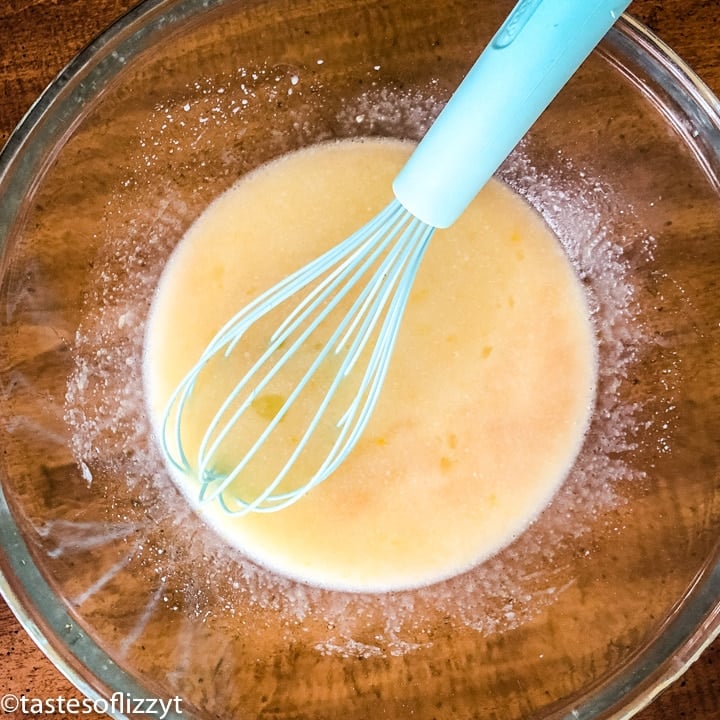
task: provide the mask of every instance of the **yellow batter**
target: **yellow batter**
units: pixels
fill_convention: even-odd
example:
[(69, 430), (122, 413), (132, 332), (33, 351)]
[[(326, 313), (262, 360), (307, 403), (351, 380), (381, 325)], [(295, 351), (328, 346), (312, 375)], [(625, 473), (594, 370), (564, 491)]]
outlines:
[[(593, 405), (596, 369), (594, 339), (583, 292), (555, 237), (530, 207), (500, 183), (492, 180), (453, 228), (436, 233), (418, 274), (380, 401), (360, 443), (336, 473), (293, 506), (276, 513), (230, 518), (214, 503), (201, 504), (197, 510), (229, 541), (265, 567), (302, 581), (338, 589), (376, 591), (422, 586), (466, 570), (512, 541), (543, 509), (567, 474), (580, 447)], [(245, 178), (208, 208), (179, 244), (161, 279), (148, 324), (145, 360), (146, 386), (151, 414), (156, 425), (171, 392), (224, 322), (256, 295), (365, 223), (391, 199), (391, 181), (412, 149), (408, 143), (368, 140), (322, 145), (287, 156)], [(196, 479), (176, 473), (175, 479), (193, 503), (197, 497)], [(265, 423), (273, 408), (255, 407), (258, 422)], [(228, 384), (219, 368), (216, 393), (222, 396)], [(242, 352), (257, 356), (262, 348), (244, 345)], [(283, 441), (291, 449), (297, 439), (291, 432)], [(198, 433), (208, 420), (198, 411)]]

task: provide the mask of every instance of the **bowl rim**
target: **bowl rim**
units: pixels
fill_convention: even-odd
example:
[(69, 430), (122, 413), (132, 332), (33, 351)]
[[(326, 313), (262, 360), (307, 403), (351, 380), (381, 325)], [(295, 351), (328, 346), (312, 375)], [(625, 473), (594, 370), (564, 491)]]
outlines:
[[(120, 17), (70, 61), (31, 106), (7, 140), (0, 154), (0, 250), (4, 255), (13, 221), (23, 196), (48, 163), (46, 147), (59, 145), (61, 138), (72, 131), (82, 117), (81, 99), (97, 92), (99, 80), (118, 74), (129, 57), (122, 49), (132, 41), (134, 54), (141, 52), (142, 39), (191, 17), (200, 6), (203, 11), (225, 4), (223, 0), (153, 0), (144, 0)], [(149, 688), (143, 687), (109, 657), (96, 642), (81, 629), (38, 569), (15, 521), (3, 489), (0, 484), (0, 594), (31, 639), (63, 675), (92, 702), (101, 703), (119, 692), (135, 698), (147, 697)], [(648, 705), (662, 690), (679, 678), (720, 634), (720, 560), (712, 566), (709, 560), (664, 623), (658, 635), (600, 684), (583, 690), (569, 716), (563, 711), (549, 717), (579, 720), (629, 718)], [(648, 28), (628, 14), (622, 14), (603, 42), (634, 47), (638, 53), (646, 55), (655, 74), (675, 80), (683, 104), (696, 107), (720, 139), (720, 101), (698, 75), (665, 43)], [(65, 125), (56, 125), (50, 139), (38, 143), (38, 130), (60, 107)], [(107, 715), (117, 718), (126, 717), (118, 708), (105, 706)], [(720, 169), (720, 141), (713, 144)], [(168, 712), (167, 718), (187, 717)]]

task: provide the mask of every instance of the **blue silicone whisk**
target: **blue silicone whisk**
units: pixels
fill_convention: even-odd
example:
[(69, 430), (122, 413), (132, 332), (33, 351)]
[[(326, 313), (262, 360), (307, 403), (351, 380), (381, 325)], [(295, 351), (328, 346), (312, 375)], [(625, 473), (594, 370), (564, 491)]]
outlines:
[[(174, 467), (198, 477), (201, 501), (217, 500), (229, 514), (277, 511), (295, 502), (330, 475), (350, 453), (367, 424), (378, 399), (416, 271), (435, 228), (451, 226), (627, 6), (630, 0), (520, 0), (451, 98), (392, 184), (395, 198), (381, 213), (344, 241), (257, 298), (227, 322), (171, 396), (162, 421), (161, 441), (165, 454)], [(266, 347), (219, 405), (193, 460), (188, 458), (183, 430), (201, 379), (218, 355), (231, 359), (246, 331), (285, 304), (289, 308)], [(290, 453), (259, 488), (253, 464), (303, 394), (311, 386), (317, 401)], [(257, 437), (251, 437), (244, 448), (234, 431), (243, 417), (309, 346), (313, 353), (290, 392), (280, 398)], [(323, 337), (316, 350), (319, 330), (341, 305), (350, 307)], [(315, 436), (321, 429), (328, 449), (318, 454)], [(328, 433), (327, 414), (343, 403)], [(228, 454), (234, 459), (223, 468), (219, 458)], [(351, 381), (353, 390), (348, 399), (342, 387)], [(315, 387), (326, 374), (328, 380), (320, 393)], [(312, 446), (311, 471), (305, 456)]]

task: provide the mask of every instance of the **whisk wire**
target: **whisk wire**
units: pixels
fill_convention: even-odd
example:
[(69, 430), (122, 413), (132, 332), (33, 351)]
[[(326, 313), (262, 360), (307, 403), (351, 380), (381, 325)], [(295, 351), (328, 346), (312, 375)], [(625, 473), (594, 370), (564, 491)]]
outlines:
[[(332, 283), (325, 287), (325, 292), (316, 298), (302, 314), (274, 340), (227, 397), (207, 429), (198, 450), (198, 472), (202, 483), (207, 476), (206, 472), (215, 454), (235, 425), (254, 400), (267, 386), (327, 317), (340, 303), (356, 283), (378, 259), (392, 241), (399, 223), (393, 229), (365, 260), (337, 293), (334, 292), (344, 279), (344, 275), (337, 275)], [(316, 359), (311, 368), (245, 457), (243, 467), (251, 460), (257, 450), (287, 413), (290, 406), (307, 384), (330, 350), (329, 343)], [(308, 322), (303, 331), (268, 372), (254, 387), (251, 393), (220, 429), (221, 422), (225, 414), (248, 383), (295, 331)], [(239, 471), (229, 475), (222, 484), (224, 489), (237, 477)], [(351, 309), (332, 338), (337, 337), (352, 314)], [(356, 263), (362, 256), (356, 250), (351, 257)], [(308, 320), (319, 307), (323, 308), (313, 320)], [(349, 272), (353, 266), (343, 263), (342, 268)], [(259, 315), (251, 321), (256, 322), (263, 315)], [(216, 493), (207, 499), (215, 499)], [(366, 243), (367, 248), (371, 248), (371, 243)], [(326, 303), (328, 297), (333, 299)]]
[[(396, 295), (392, 301), (377, 342), (368, 364), (367, 370), (365, 375), (366, 381), (385, 365), (385, 361), (392, 352), (402, 316), (409, 297), (413, 282), (424, 253), (435, 229), (431, 226), (421, 225), (416, 232), (412, 247), (412, 256), (408, 262), (408, 266), (403, 276)], [(344, 423), (350, 421), (344, 415), (339, 422)], [(362, 394), (358, 393), (357, 399), (361, 398)]]
[(162, 419), (160, 440), (164, 454), (175, 468), (185, 473), (192, 473), (192, 466), (184, 449), (182, 437), (182, 421), (187, 402), (192, 394), (198, 378), (211, 358), (217, 354), (226, 346), (224, 353), (228, 357), (245, 333), (257, 320), (288, 299), (319, 276), (327, 268), (358, 247), (368, 243), (368, 231), (375, 233), (404, 210), (398, 201), (392, 200), (387, 207), (364, 226), (302, 268), (289, 275), (249, 303), (222, 326), (207, 346), (197, 362), (182, 379), (169, 398)]
[[(294, 491), (286, 494), (289, 500), (283, 507), (297, 500), (330, 475), (352, 450), (369, 419), (386, 373), (376, 371), (384, 366), (379, 356), (388, 357), (392, 350), (404, 307), (423, 252), (434, 229), (426, 227), (426, 236), (419, 246), (418, 241), (421, 234), (416, 227), (422, 224), (408, 213), (405, 220), (411, 219), (411, 225), (404, 230), (401, 240), (374, 275), (369, 285), (373, 290), (365, 294), (376, 295), (381, 281), (385, 291), (376, 299), (372, 312), (348, 353), (316, 416), (318, 421), (344, 377), (349, 374), (349, 369), (355, 362), (370, 338), (376, 322), (399, 280), (399, 296), (393, 296), (389, 311), (382, 325), (381, 335), (371, 357), (378, 356), (379, 361), (371, 361), (350, 407), (359, 405), (361, 398), (367, 398), (353, 432), (346, 438), (351, 426), (348, 420), (353, 417), (346, 411), (336, 425), (341, 431), (325, 460), (315, 474), (306, 484)], [(312, 424), (303, 440), (309, 438), (317, 427)], [(361, 305), (361, 310), (368, 305), (359, 298), (353, 309)], [(374, 390), (367, 394), (368, 385)], [(353, 316), (352, 310), (347, 317)]]
[[(189, 472), (190, 466), (183, 444), (181, 424), (183, 412), (199, 376), (212, 356), (221, 352), (228, 357), (247, 329), (303, 287), (316, 282), (300, 303), (271, 336), (269, 345), (221, 404), (201, 440), (197, 455), (197, 472), (200, 482), (199, 500), (218, 500), (226, 512), (233, 514), (274, 511), (291, 504), (327, 477), (348, 455), (368, 421), (379, 394), (400, 321), (422, 253), (434, 229), (420, 222), (394, 199), (376, 218), (345, 241), (261, 296), (223, 326), (174, 395), (175, 406), (169, 405), (165, 430), (172, 417), (175, 421), (173, 436), (177, 451), (176, 467)], [(229, 472), (219, 472), (213, 466), (218, 453), (248, 408), (364, 276), (374, 267), (372, 276), (282, 405), (249, 448)], [(272, 481), (250, 500), (228, 491), (275, 431), (334, 348), (335, 354), (346, 351), (340, 367), (296, 446)], [(331, 448), (315, 473), (298, 487), (278, 493), (279, 488), (306, 449), (342, 382), (351, 372), (382, 318), (378, 340), (351, 404), (342, 414), (336, 425), (339, 432)], [(253, 388), (241, 402), (240, 397), (252, 380)]]
[[(328, 460), (322, 469), (323, 479), (331, 474), (343, 462), (354, 446), (367, 425), (382, 388), (395, 342), (414, 278), (430, 239), (436, 228), (425, 226), (420, 229), (412, 258), (403, 276), (397, 294), (393, 299), (376, 345), (374, 349), (361, 385), (354, 401), (339, 420), (338, 425), (344, 431), (349, 428), (353, 428), (340, 451), (328, 455)], [(351, 424), (363, 397), (365, 401), (359, 416), (353, 425)]]
[[(396, 201), (392, 201), (380, 214), (350, 236), (348, 244), (342, 253), (329, 253), (325, 262), (318, 265), (323, 272), (344, 255), (351, 253), (333, 272), (328, 274), (295, 308), (273, 334), (271, 340), (284, 333), (286, 328), (300, 315), (308, 304), (325, 290), (329, 284), (344, 273), (347, 268), (353, 266), (358, 258), (382, 236), (387, 236), (385, 242), (379, 247), (375, 257), (379, 256), (389, 243), (394, 235), (398, 226), (403, 222), (403, 207)], [(317, 267), (313, 276), (311, 281), (317, 277)], [(308, 283), (306, 281), (298, 290)]]
[[(295, 502), (332, 473), (352, 449), (368, 421), (384, 380), (388, 357), (391, 353), (413, 280), (426, 246), (434, 229), (424, 225), (407, 214), (403, 220), (406, 225), (409, 217), (411, 222), (403, 231), (401, 238), (375, 272), (371, 281), (363, 292), (362, 296), (375, 296), (372, 310), (346, 357), (310, 423), (295, 449), (273, 481), (251, 503), (236, 497), (231, 498), (236, 506), (231, 508), (219, 487), (215, 493), (226, 512), (233, 514), (242, 514), (252, 511), (269, 512), (281, 509)], [(317, 428), (343, 378), (349, 373), (343, 368), (354, 363), (370, 337), (377, 319), (391, 296), (392, 300), (370, 363), (351, 405), (337, 424), (340, 432), (324, 461), (312, 477), (298, 488), (282, 493), (274, 492), (297, 462)], [(366, 311), (369, 298), (360, 296), (297, 387), (297, 394), (315, 372), (352, 317), (352, 325), (357, 325), (357, 312)], [(223, 483), (223, 490), (238, 476), (248, 459), (247, 455)], [(350, 422), (364, 397), (366, 401), (355, 425)], [(284, 405), (288, 407), (297, 399), (291, 396)], [(277, 415), (267, 433), (272, 432), (277, 424)], [(256, 444), (262, 445), (268, 437), (260, 437)], [(393, 296), (393, 290), (397, 284), (399, 293)]]
[[(201, 440), (197, 456), (202, 498), (217, 498), (227, 512), (270, 512), (291, 504), (334, 471), (353, 448), (368, 421), (380, 393), (414, 277), (434, 228), (452, 224), (615, 20), (630, 0), (595, 0), (582, 3), (534, 2), (530, 14), (524, 1), (519, 3), (471, 69), (392, 184), (395, 200), (365, 226), (258, 297), (223, 326), (171, 396), (162, 419), (161, 443), (166, 456), (175, 468), (193, 475), (184, 442), (184, 419), (191, 409), (190, 399), (202, 375), (217, 355), (230, 356), (248, 329), (284, 303), (307, 293), (270, 337), (269, 345), (220, 406)], [(347, 313), (307, 368), (300, 366), (301, 379), (239, 462), (226, 474), (214, 465), (244, 413), (284, 368), (367, 272), (373, 275)], [(301, 438), (274, 480), (249, 501), (229, 490), (277, 427), (333, 350), (346, 353)], [(356, 387), (351, 381), (345, 387), (356, 391), (335, 424), (339, 432), (316, 472), (298, 487), (285, 491), (280, 485), (307, 447), (344, 378), (352, 374), (361, 357), (370, 356)], [(509, 114), (506, 106), (516, 98), (523, 98), (520, 108)], [(372, 339), (377, 339), (371, 351), (366, 351)]]
[[(387, 261), (387, 267), (381, 267), (369, 285), (367, 295), (358, 312), (354, 317), (350, 327), (338, 346), (338, 352), (351, 335), (353, 330), (365, 316), (365, 319), (348, 354), (348, 358), (341, 371), (344, 375), (349, 374), (370, 338), (373, 330), (381, 316), (381, 312), (385, 305), (408, 259), (416, 247), (418, 231), (427, 226), (423, 223), (408, 213), (409, 224), (405, 229), (401, 238), (388, 256)], [(396, 255), (398, 260), (394, 272), (390, 272), (392, 266), (396, 260)], [(372, 305), (371, 312), (367, 312)]]

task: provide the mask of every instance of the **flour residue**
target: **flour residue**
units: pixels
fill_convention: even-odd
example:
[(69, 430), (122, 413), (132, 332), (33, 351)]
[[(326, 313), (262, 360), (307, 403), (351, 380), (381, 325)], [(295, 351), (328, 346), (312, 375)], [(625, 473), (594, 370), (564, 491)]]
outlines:
[[(273, 627), (289, 638), (300, 632), (323, 654), (365, 657), (410, 653), (433, 644), (440, 616), (449, 627), (486, 634), (522, 625), (555, 601), (573, 582), (554, 561), (563, 546), (582, 542), (591, 524), (622, 501), (615, 482), (638, 477), (622, 458), (633, 442), (638, 406), (619, 400), (617, 389), (627, 382), (643, 340), (629, 267), (608, 216), (632, 210), (608, 188), (598, 188), (558, 157), (558, 169), (579, 178), (573, 193), (558, 189), (556, 178), (538, 174), (521, 146), (501, 170), (500, 177), (523, 196), (541, 213), (558, 236), (586, 287), (599, 342), (599, 404), (583, 450), (569, 478), (543, 516), (509, 548), (465, 574), (419, 590), (387, 594), (357, 594), (326, 591), (281, 578), (248, 561), (202, 526), (171, 482), (153, 440), (143, 398), (142, 371), (143, 338), (150, 301), (167, 257), (192, 220), (240, 174), (286, 150), (333, 138), (385, 133), (417, 140), (440, 109), (432, 84), (420, 92), (371, 87), (344, 104), (329, 121), (317, 122), (323, 105), (330, 102), (299, 67), (240, 68), (234, 76), (187, 87), (187, 96), (161, 106), (138, 129), (137, 155), (129, 161), (126, 179), (106, 211), (123, 232), (104, 237), (87, 293), (86, 316), (74, 341), (75, 368), (67, 387), (66, 418), (73, 432), (72, 450), (87, 482), (102, 483), (108, 498), (108, 521), (128, 524), (128, 551), (134, 561), (159, 582), (146, 602), (201, 622), (253, 613), (255, 633)], [(287, 102), (276, 126), (261, 134), (254, 127), (268, 101)], [(138, 619), (137, 638), (147, 619)]]

